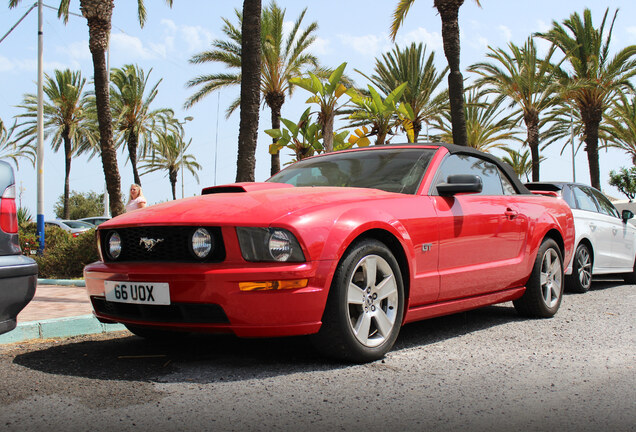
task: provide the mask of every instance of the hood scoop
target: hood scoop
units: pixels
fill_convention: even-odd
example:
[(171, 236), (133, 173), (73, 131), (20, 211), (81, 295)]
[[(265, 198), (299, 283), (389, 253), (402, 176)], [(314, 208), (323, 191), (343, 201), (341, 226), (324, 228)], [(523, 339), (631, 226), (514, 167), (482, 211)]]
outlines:
[(202, 189), (202, 195), (225, 193), (240, 193), (247, 192), (270, 189), (276, 189), (294, 187), (293, 185), (282, 183), (254, 182), (245, 182), (239, 183), (207, 187)]

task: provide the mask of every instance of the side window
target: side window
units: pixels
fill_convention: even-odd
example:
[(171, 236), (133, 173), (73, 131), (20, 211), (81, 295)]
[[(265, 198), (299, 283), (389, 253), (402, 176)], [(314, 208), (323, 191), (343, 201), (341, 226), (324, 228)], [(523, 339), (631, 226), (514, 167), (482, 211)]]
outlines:
[(599, 205), (600, 212), (607, 215), (615, 217), (620, 218), (619, 213), (613, 205), (602, 193), (595, 189), (588, 189), (594, 196), (596, 200)]
[(569, 186), (565, 185), (564, 184), (562, 191), (562, 197), (570, 207), (571, 208), (575, 209), (576, 207), (576, 203), (572, 193), (572, 191)]
[(573, 194), (577, 201), (579, 209), (588, 211), (599, 212), (595, 202), (594, 198), (590, 195), (585, 192), (581, 187), (574, 186), (572, 190)]
[(517, 193), (516, 189), (507, 177), (505, 173), (500, 170), (498, 170), (502, 185), (504, 195), (516, 195)]
[[(451, 155), (442, 162), (434, 186), (438, 184), (446, 182), (449, 175), (464, 174), (470, 174), (479, 176), (482, 180), (483, 186), (482, 192), (478, 195), (503, 195), (502, 181), (499, 176), (498, 168), (491, 163), (475, 157), (464, 155)], [(435, 187), (431, 194), (437, 194)]]

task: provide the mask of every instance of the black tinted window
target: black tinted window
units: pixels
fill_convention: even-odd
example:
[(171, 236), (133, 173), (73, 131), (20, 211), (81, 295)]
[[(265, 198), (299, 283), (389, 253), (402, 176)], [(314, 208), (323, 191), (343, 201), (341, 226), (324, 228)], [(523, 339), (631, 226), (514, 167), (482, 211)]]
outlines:
[(602, 193), (595, 189), (589, 188), (589, 192), (595, 197), (599, 207), (600, 212), (610, 216), (614, 216), (615, 217), (620, 218), (619, 214), (615, 207), (611, 203)]
[[(464, 174), (477, 175), (482, 179), (483, 187), (482, 191), (479, 195), (503, 195), (504, 193), (499, 173), (498, 167), (491, 163), (481, 159), (472, 156), (462, 155), (449, 155), (442, 163), (438, 172), (437, 178), (435, 185), (446, 182), (450, 175)], [(434, 187), (432, 193), (438, 193)]]
[(562, 190), (562, 197), (570, 207), (571, 208), (576, 208), (576, 203), (573, 196), (572, 191), (569, 186), (564, 186)]
[(578, 186), (574, 186), (572, 190), (577, 202), (577, 208), (582, 210), (598, 212), (598, 209), (596, 205), (596, 202), (592, 195), (585, 190)]
[(390, 192), (396, 192), (408, 194), (415, 194), (431, 159), (437, 149), (420, 149), (381, 149), (370, 151), (365, 151), (334, 153), (304, 160), (294, 164), (270, 178), (267, 182), (274, 182), (291, 184), (295, 186), (332, 186), (374, 188)]

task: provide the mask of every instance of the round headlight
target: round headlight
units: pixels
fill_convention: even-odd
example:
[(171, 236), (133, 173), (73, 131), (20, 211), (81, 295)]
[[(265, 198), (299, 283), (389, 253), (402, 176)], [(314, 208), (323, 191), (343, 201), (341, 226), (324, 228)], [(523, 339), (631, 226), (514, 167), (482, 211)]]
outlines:
[(292, 242), (287, 232), (282, 230), (274, 230), (270, 235), (268, 244), (269, 252), (273, 259), (283, 262), (288, 260), (292, 254)]
[(121, 240), (120, 236), (117, 232), (113, 232), (109, 234), (107, 242), (108, 254), (112, 259), (116, 259), (120, 256), (122, 247), (121, 246)]
[(192, 234), (192, 250), (196, 257), (200, 259), (203, 259), (208, 256), (208, 255), (212, 249), (213, 243), (212, 237), (208, 231), (204, 228), (199, 228)]

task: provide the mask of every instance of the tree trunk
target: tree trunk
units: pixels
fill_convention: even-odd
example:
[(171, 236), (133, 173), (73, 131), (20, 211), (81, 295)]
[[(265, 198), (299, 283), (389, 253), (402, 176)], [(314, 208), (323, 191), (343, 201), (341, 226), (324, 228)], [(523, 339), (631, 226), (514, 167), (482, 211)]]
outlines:
[(467, 146), (467, 137), (463, 95), (463, 77), (460, 68), (460, 44), (458, 20), (458, 11), (465, 0), (434, 0), (434, 4), (440, 15), (442, 22), (442, 34), (444, 51), (449, 65), (449, 74), (448, 78), (450, 107), (453, 138), (454, 144)]
[(65, 128), (63, 135), (65, 158), (65, 181), (64, 186), (63, 209), (63, 219), (70, 219), (69, 194), (70, 196), (70, 175), (72, 156), (72, 145), (70, 137), (68, 135), (68, 128)]
[(584, 133), (586, 146), (585, 150), (587, 153), (591, 187), (601, 190), (600, 179), (600, 174), (598, 148), (598, 135), (599, 127), (602, 117), (602, 111), (601, 107), (596, 107), (592, 106), (585, 109), (581, 110), (581, 116), (584, 126)]
[(169, 179), (171, 184), (171, 188), (173, 199), (174, 200), (176, 200), (176, 186), (178, 175), (178, 169), (170, 169), (169, 172)]
[[(271, 110), (271, 123), (272, 129), (279, 129), (280, 127), (281, 109), (285, 99), (284, 94), (274, 94), (266, 96), (266, 101)], [(273, 175), (280, 171), (280, 153), (278, 150), (276, 153), (271, 155), (271, 167), (270, 174)], [(279, 139), (273, 138), (271, 143), (275, 144)]]
[(328, 153), (329, 152), (333, 152), (333, 135), (334, 121), (335, 113), (330, 113), (324, 116), (323, 135), (324, 152)]
[(527, 144), (530, 149), (532, 164), (532, 182), (540, 181), (540, 165), (539, 142), (539, 120), (537, 112), (524, 113), (524, 120), (527, 130)]
[(134, 183), (141, 186), (141, 182), (137, 167), (137, 162), (138, 140), (138, 136), (136, 133), (132, 133), (129, 135), (129, 139), (127, 143), (129, 157), (132, 167), (133, 173)]
[(114, 6), (113, 0), (80, 0), (80, 10), (88, 22), (89, 32), (89, 46), (92, 56), (94, 68), (94, 82), (100, 138), (100, 146), (103, 169), (109, 198), (111, 215), (115, 216), (124, 213), (120, 188), (120, 178), (115, 150), (113, 144), (112, 121), (110, 108), (108, 74), (105, 58), (105, 54), (108, 44), (111, 27), (111, 19)]
[(261, 56), (261, 0), (243, 0), (242, 42), (240, 121), (236, 182), (253, 182), (255, 178), (255, 156), (258, 134), (259, 110), (260, 106)]

